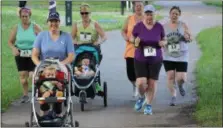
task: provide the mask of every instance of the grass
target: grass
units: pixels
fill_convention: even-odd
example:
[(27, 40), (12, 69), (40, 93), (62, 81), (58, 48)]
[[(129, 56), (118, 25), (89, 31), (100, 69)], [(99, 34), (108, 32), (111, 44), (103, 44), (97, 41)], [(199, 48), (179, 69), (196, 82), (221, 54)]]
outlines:
[(206, 0), (204, 1), (203, 1), (206, 5), (215, 6), (217, 7), (217, 11), (222, 13), (222, 1), (218, 0)]
[(197, 39), (202, 51), (202, 55), (200, 59), (197, 64), (196, 71), (196, 77), (198, 88), (197, 92), (199, 97), (198, 104), (197, 103), (196, 109), (195, 116), (201, 126), (210, 127), (210, 126), (214, 127), (218, 127), (222, 126), (222, 26), (218, 26), (218, 27), (209, 28), (204, 30), (198, 34)]
[[(2, 49), (2, 95), (1, 99), (2, 111), (5, 111), (13, 100), (17, 99), (18, 97), (22, 95), (22, 88), (19, 82), (18, 72), (17, 71), (15, 62), (11, 50), (8, 46), (7, 43), (10, 32), (12, 27), (20, 21), (16, 15), (16, 8), (14, 7), (6, 6), (2, 6), (2, 13), (1, 11), (2, 17), (2, 44), (3, 42)], [(122, 16), (119, 14), (114, 13), (116, 14), (104, 13), (106, 14), (98, 13), (100, 14), (92, 13), (92, 18), (98, 21), (101, 20), (115, 20), (116, 22), (117, 23), (109, 22), (101, 22), (100, 25), (107, 31), (116, 29), (120, 29), (122, 27), (124, 20), (127, 16), (127, 15)], [(35, 8), (37, 9), (32, 9), (32, 21), (33, 21), (37, 23), (45, 30), (47, 29), (46, 18), (47, 18), (48, 10), (46, 9), (42, 9), (42, 10)], [(79, 20), (80, 20), (80, 15), (76, 12), (74, 12), (72, 16), (74, 21)], [(71, 32), (71, 27), (69, 26), (61, 26), (62, 31)], [(66, 13), (62, 10), (59, 11), (62, 17)], [(159, 16), (158, 15), (157, 19), (161, 19), (163, 17)]]
[(207, 0), (203, 2), (208, 5), (218, 6), (216, 7), (222, 7), (222, 1), (218, 0)]

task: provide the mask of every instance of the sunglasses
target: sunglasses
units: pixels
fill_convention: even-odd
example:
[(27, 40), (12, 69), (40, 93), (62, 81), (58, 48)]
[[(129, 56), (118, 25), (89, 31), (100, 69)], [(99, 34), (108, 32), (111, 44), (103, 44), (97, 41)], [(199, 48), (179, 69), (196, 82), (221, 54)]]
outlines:
[(90, 13), (88, 12), (80, 12), (81, 15), (88, 15)]

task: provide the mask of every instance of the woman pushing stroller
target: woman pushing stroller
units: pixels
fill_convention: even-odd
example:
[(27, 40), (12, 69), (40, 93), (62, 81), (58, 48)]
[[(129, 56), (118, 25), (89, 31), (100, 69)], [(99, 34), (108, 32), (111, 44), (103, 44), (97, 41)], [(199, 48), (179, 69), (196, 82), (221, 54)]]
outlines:
[[(97, 46), (99, 49), (100, 62), (102, 58), (100, 47), (100, 44), (107, 40), (107, 38), (104, 31), (98, 23), (90, 18), (90, 6), (87, 4), (82, 4), (80, 7), (80, 11), (81, 19), (83, 20), (76, 22), (78, 23), (74, 23), (71, 34), (76, 43), (73, 43), (77, 46), (83, 44), (93, 44)], [(97, 82), (96, 86), (98, 92), (102, 92), (101, 86), (98, 81), (98, 84)], [(101, 38), (100, 42), (99, 40), (99, 35)]]
[[(44, 31), (40, 33), (39, 34), (36, 39), (34, 43), (34, 45), (32, 53), (32, 59), (35, 65), (39, 65), (41, 61), (43, 61), (48, 58), (58, 58), (60, 62), (62, 67), (68, 72), (66, 66), (64, 65), (69, 65), (74, 59), (74, 50), (72, 42), (72, 38), (68, 33), (60, 31), (59, 24), (60, 24), (60, 20), (59, 13), (57, 12), (50, 12), (47, 20), (49, 29), (48, 31)], [(59, 117), (62, 111), (62, 103), (55, 103), (54, 108), (55, 113), (56, 113)], [(48, 104), (43, 104), (39, 107), (42, 111), (42, 116), (48, 113), (46, 113), (49, 109), (50, 108)], [(49, 73), (49, 75), (55, 75), (53, 69), (51, 73), (47, 72), (45, 70), (45, 75)], [(45, 95), (49, 95), (48, 92), (44, 92)], [(57, 86), (60, 86), (57, 82)], [(50, 85), (49, 82), (48, 85)], [(45, 69), (48, 70), (50, 69)]]

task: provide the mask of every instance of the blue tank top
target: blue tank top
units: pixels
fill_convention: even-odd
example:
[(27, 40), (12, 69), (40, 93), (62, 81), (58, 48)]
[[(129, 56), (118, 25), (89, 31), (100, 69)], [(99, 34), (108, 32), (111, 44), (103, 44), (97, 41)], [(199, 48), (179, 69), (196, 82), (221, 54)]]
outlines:
[(33, 44), (35, 40), (36, 36), (34, 28), (34, 24), (31, 22), (30, 26), (25, 30), (24, 29), (21, 24), (22, 23), (18, 24), (16, 38), (15, 45), (18, 49), (23, 50), (28, 50), (33, 48)]

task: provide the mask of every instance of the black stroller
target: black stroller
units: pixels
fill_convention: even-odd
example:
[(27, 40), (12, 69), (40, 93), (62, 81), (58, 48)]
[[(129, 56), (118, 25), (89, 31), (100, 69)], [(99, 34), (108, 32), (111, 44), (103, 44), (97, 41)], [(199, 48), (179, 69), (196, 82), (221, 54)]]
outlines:
[[(33, 75), (32, 86), (31, 107), (30, 105), (31, 109), (30, 121), (25, 123), (26, 127), (75, 127), (79, 127), (79, 123), (78, 122), (73, 120), (73, 105), (71, 95), (72, 90), (71, 75), (71, 67), (60, 64), (59, 60), (51, 58), (45, 60), (41, 62), (41, 64), (36, 67)], [(59, 100), (63, 102), (64, 102), (65, 107), (66, 109), (63, 113), (62, 117), (60, 118), (55, 118), (47, 120), (42, 119), (42, 117), (38, 114), (35, 106), (36, 104), (35, 103), (39, 101), (45, 101), (45, 103), (49, 104), (52, 110), (53, 105)], [(63, 96), (61, 97), (52, 96), (44, 98), (40, 92), (40, 86), (47, 81), (57, 81), (61, 83), (62, 83), (64, 89), (63, 90)], [(55, 65), (56, 69), (56, 78), (45, 78), (41, 75), (45, 67), (51, 65)], [(69, 70), (64, 70), (64, 68), (66, 68)]]
[(94, 99), (95, 95), (100, 96), (104, 98), (104, 107), (107, 107), (107, 82), (103, 82), (103, 91), (99, 93), (96, 92), (96, 81), (101, 87), (100, 72), (99, 67), (102, 56), (100, 54), (100, 49), (96, 46), (89, 44), (84, 44), (82, 45), (78, 45), (75, 49), (76, 56), (75, 60), (73, 64), (73, 69), (78, 66), (80, 66), (79, 63), (83, 58), (87, 56), (87, 57), (90, 61), (90, 65), (89, 65), (94, 72), (95, 72), (94, 76), (88, 77), (80, 77), (74, 74), (74, 79), (75, 93), (74, 95), (78, 97), (81, 104), (81, 111), (84, 111), (84, 104), (87, 103), (87, 98), (89, 98)]

